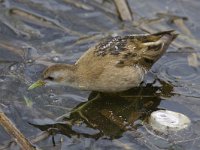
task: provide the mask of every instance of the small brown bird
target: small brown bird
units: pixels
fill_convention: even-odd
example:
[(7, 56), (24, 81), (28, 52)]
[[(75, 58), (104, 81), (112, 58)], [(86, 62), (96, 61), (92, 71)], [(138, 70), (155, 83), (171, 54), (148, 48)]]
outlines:
[(72, 65), (68, 64), (57, 64), (49, 67), (44, 71), (42, 75), (42, 79), (38, 81), (29, 87), (29, 90), (39, 86), (47, 84), (47, 85), (56, 84), (69, 86), (81, 89), (82, 90), (88, 90), (106, 92), (117, 92), (124, 91), (137, 86), (141, 83), (145, 74), (157, 60), (161, 57), (168, 47), (171, 42), (177, 37), (177, 34), (172, 31), (166, 31), (153, 34), (141, 34), (133, 35), (122, 37), (118, 36), (116, 37), (108, 38), (104, 40), (84, 53), (76, 63)]

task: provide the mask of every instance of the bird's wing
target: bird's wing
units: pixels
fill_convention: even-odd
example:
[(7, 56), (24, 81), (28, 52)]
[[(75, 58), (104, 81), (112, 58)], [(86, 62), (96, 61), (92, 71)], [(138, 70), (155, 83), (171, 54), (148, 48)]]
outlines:
[[(167, 32), (162, 32), (154, 34), (149, 35), (133, 35), (122, 37), (118, 36), (113, 38), (114, 37), (110, 37), (103, 40), (98, 44), (87, 51), (76, 63), (77, 64), (83, 64), (90, 65), (90, 63), (100, 63), (106, 65), (108, 63), (117, 67), (131, 66), (135, 65), (139, 65), (149, 69), (156, 60), (161, 56), (168, 46), (171, 41), (172, 41), (174, 36), (171, 31), (165, 31)], [(160, 39), (166, 35), (166, 39), (160, 40)], [(164, 47), (164, 44), (166, 44), (166, 47)]]
[(99, 63), (111, 63), (112, 61), (113, 65), (114, 65), (122, 67), (126, 65), (132, 65), (134, 62), (134, 57), (136, 57), (138, 52), (137, 51), (138, 45), (137, 45), (133, 42), (130, 43), (130, 41), (128, 38), (124, 37), (124, 38), (119, 37), (115, 37), (113, 38), (107, 38), (105, 39), (95, 46), (89, 49), (86, 53), (82, 55), (78, 61), (77, 60), (76, 64), (86, 64), (91, 65), (88, 63), (93, 63), (96, 61)]

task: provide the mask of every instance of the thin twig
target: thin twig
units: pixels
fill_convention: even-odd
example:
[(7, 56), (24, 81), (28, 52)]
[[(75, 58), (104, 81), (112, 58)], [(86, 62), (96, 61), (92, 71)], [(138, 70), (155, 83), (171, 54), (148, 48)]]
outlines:
[[(48, 131), (43, 131), (34, 136), (32, 136), (28, 138), (31, 143), (34, 144), (35, 144), (44, 140), (48, 138), (49, 138), (50, 134)], [(11, 145), (11, 144), (15, 143), (13, 144), (17, 144), (16, 141), (12, 140), (6, 142), (5, 141), (3, 145), (5, 146), (0, 146), (0, 150), (4, 150), (9, 148)]]
[(119, 12), (120, 16), (123, 21), (131, 21), (132, 20), (132, 16), (128, 6), (126, 0), (116, 0), (114, 1)]
[(29, 138), (32, 144), (33, 143), (34, 144), (44, 140), (48, 138), (50, 135), (50, 133), (46, 131), (43, 131), (41, 132), (35, 136), (30, 138)]
[(184, 22), (185, 21), (181, 18), (175, 18), (173, 21), (176, 26), (179, 27), (182, 32), (188, 36), (193, 37), (193, 36), (190, 30), (186, 25)]
[(2, 113), (0, 109), (0, 122), (1, 126), (5, 129), (10, 136), (14, 138), (17, 143), (18, 143), (21, 148), (21, 149), (26, 150), (36, 150), (36, 146), (35, 148), (25, 137), (16, 127), (3, 112)]

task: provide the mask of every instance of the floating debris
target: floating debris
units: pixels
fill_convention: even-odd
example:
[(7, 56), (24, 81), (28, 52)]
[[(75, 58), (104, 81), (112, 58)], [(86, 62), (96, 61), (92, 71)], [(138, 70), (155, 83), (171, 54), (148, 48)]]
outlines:
[(177, 131), (188, 128), (191, 122), (189, 118), (186, 116), (180, 113), (167, 110), (159, 110), (157, 111), (153, 111), (155, 112), (151, 113), (150, 120), (149, 122), (153, 129), (161, 132), (166, 133), (170, 131)]

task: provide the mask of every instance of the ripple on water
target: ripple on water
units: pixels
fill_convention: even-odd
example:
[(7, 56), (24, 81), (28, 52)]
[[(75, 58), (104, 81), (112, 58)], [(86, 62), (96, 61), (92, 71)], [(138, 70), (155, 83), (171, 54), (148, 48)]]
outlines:
[(189, 66), (189, 63), (188, 65), (187, 60), (181, 59), (176, 59), (178, 60), (174, 60), (164, 63), (161, 67), (160, 65), (159, 72), (160, 72), (158, 76), (160, 78), (171, 83), (176, 86), (185, 85), (194, 86), (199, 84), (200, 82), (199, 78), (200, 80), (199, 72), (200, 74), (200, 69), (195, 67)]
[[(195, 98), (196, 96), (200, 97), (200, 90), (198, 90), (198, 94), (197, 91), (195, 89), (200, 89), (200, 75), (199, 77), (200, 72), (200, 68), (191, 66), (189, 65), (187, 60), (182, 58), (181, 59), (171, 60), (167, 62), (162, 64), (159, 68), (158, 73), (159, 71), (158, 78), (160, 79), (170, 83), (171, 84), (176, 87), (175, 94), (176, 93), (183, 95), (182, 94), (184, 95), (185, 94), (192, 96), (192, 93), (195, 93)], [(180, 89), (180, 88), (176, 88), (181, 86), (181, 90), (177, 90)], [(184, 92), (184, 94), (183, 94), (183, 90)], [(184, 90), (182, 89), (186, 89)], [(194, 90), (196, 91), (193, 91)]]

